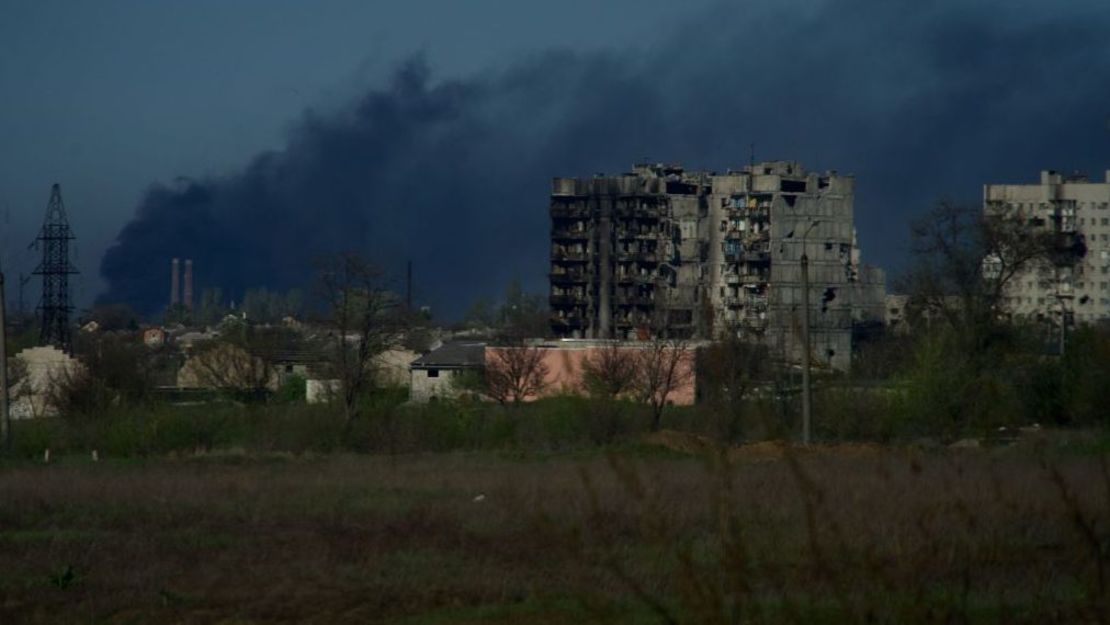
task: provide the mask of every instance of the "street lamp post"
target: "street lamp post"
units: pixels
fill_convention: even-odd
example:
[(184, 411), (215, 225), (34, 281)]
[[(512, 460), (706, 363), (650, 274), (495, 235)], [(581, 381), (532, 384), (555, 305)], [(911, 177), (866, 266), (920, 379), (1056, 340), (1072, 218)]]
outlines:
[(812, 415), (811, 396), (811, 380), (810, 371), (811, 367), (810, 348), (810, 315), (808, 266), (809, 262), (807, 251), (806, 240), (809, 233), (820, 221), (815, 220), (808, 227), (802, 237), (802, 254), (800, 260), (802, 279), (802, 305), (803, 311), (802, 334), (802, 388), (803, 436), (803, 444), (808, 446), (811, 442)]

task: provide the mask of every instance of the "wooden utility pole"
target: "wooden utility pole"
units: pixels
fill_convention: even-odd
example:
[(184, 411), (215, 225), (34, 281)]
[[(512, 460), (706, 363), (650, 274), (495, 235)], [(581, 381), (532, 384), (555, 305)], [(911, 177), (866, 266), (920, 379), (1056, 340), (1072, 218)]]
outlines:
[(808, 257), (804, 249), (804, 239), (803, 241), (803, 252), (801, 257), (803, 321), (802, 326), (802, 399), (803, 421), (803, 445), (809, 445), (811, 441), (811, 416), (810, 339), (809, 335), (810, 317), (808, 267)]
[(809, 261), (807, 251), (807, 238), (811, 230), (821, 222), (815, 219), (809, 225), (802, 237), (802, 254), (800, 260), (800, 265), (802, 277), (802, 304), (803, 312), (802, 335), (802, 398), (803, 420), (803, 444), (808, 446), (811, 442), (812, 415), (811, 400), (812, 389), (811, 384), (810, 327)]
[(5, 450), (10, 449), (12, 439), (7, 368), (6, 331), (5, 299), (4, 288), (4, 274), (0, 270), (0, 436), (3, 440), (3, 446)]

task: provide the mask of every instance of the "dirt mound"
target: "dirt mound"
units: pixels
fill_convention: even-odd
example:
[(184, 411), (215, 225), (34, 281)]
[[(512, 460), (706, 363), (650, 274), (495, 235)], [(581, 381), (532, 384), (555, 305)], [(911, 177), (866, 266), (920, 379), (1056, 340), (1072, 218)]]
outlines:
[(761, 441), (763, 442), (749, 443), (732, 448), (729, 452), (729, 460), (754, 461), (775, 460), (783, 457), (786, 451), (786, 444), (782, 441)]
[(672, 430), (661, 430), (644, 436), (642, 440), (646, 444), (659, 446), (669, 450), (684, 453), (703, 453), (717, 449), (717, 444), (708, 437), (691, 433)]
[[(761, 441), (736, 446), (729, 449), (728, 456), (731, 461), (761, 461), (782, 459), (788, 451), (800, 454), (813, 454), (846, 457), (867, 457), (881, 454), (884, 449), (881, 445), (870, 443), (854, 443), (820, 444), (805, 446), (784, 441)], [(658, 446), (681, 453), (700, 454), (720, 450), (718, 443), (709, 437), (692, 433), (673, 430), (662, 430), (644, 436), (642, 440), (646, 444)]]

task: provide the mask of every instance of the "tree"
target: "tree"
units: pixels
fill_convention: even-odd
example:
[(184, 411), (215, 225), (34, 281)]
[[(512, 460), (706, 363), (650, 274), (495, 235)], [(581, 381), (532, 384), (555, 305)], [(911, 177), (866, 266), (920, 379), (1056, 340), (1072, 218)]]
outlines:
[(279, 321), (288, 316), (295, 316), (301, 313), (303, 305), (303, 295), (299, 289), (292, 289), (284, 294), (261, 287), (245, 291), (241, 308), (249, 320), (260, 323), (271, 323)]
[(75, 354), (81, 365), (70, 367), (61, 367), (51, 373), (51, 378), (48, 382), (46, 401), (64, 416), (94, 416), (110, 406), (122, 404), (140, 404), (149, 400), (156, 383), (155, 379), (163, 352), (147, 348), (136, 336), (80, 333), (76, 338)]
[(189, 307), (179, 303), (168, 306), (164, 315), (164, 325), (170, 325), (179, 324), (188, 326), (192, 324), (193, 320), (193, 312)]
[(497, 303), (486, 297), (481, 297), (474, 301), (463, 317), (462, 327), (475, 331), (488, 331), (497, 337), (506, 333), (518, 336), (537, 338), (547, 336), (549, 319), (545, 296), (525, 293), (518, 279), (508, 283), (503, 301)]
[(327, 323), (330, 330), (329, 364), (332, 373), (339, 382), (339, 393), (344, 411), (345, 427), (349, 430), (358, 416), (358, 402), (362, 395), (374, 387), (376, 375), (376, 357), (398, 342), (403, 333), (401, 310), (397, 297), (384, 288), (380, 272), (355, 253), (339, 253), (323, 259), (318, 264), (320, 293), (328, 309)]
[(219, 338), (197, 344), (192, 350), (183, 370), (184, 375), (192, 378), (186, 384), (218, 389), (246, 400), (261, 400), (277, 389), (279, 377), (275, 368), (275, 359), (285, 352), (304, 350), (303, 342), (298, 334), (285, 328), (271, 328), (255, 326), (248, 323), (227, 324)]
[(103, 332), (126, 330), (137, 326), (137, 315), (127, 304), (118, 303), (114, 304), (103, 304), (95, 306), (90, 312), (89, 321), (96, 321), (99, 330)]
[(910, 327), (919, 330), (914, 338), (913, 359), (908, 371), (908, 407), (911, 417), (954, 438), (968, 425), (997, 426), (1021, 413), (1008, 387), (1028, 362), (1025, 332), (1008, 321), (1007, 295), (1014, 281), (1028, 272), (1049, 270), (1055, 263), (1066, 262), (1056, 234), (1048, 229), (1035, 227), (1016, 215), (1003, 212), (985, 213), (978, 209), (942, 203), (911, 227), (914, 264), (905, 279)]
[(209, 326), (216, 326), (228, 314), (229, 310), (225, 303), (222, 289), (216, 287), (204, 289), (201, 295), (199, 306), (195, 312), (195, 319), (200, 325)]
[(538, 339), (548, 334), (549, 316), (544, 296), (524, 293), (519, 280), (514, 279), (507, 287), (505, 300), (500, 309), (498, 316), (499, 332)]
[(721, 419), (720, 426), (721, 434), (727, 441), (735, 441), (743, 437), (745, 412), (751, 390), (760, 382), (766, 379), (770, 371), (770, 355), (767, 346), (743, 341), (736, 332), (729, 332), (724, 339), (706, 347), (702, 352), (699, 364), (699, 387), (705, 388), (706, 400)]
[(529, 345), (522, 341), (516, 341), (491, 347), (486, 350), (487, 355), (483, 377), (485, 394), (503, 404), (510, 402), (517, 406), (527, 398), (538, 394), (546, 388), (549, 368), (545, 361), (545, 350), (535, 345)]
[(588, 354), (582, 363), (582, 382), (584, 390), (591, 396), (598, 398), (614, 399), (634, 390), (637, 380), (637, 352), (617, 342), (610, 342)]
[(660, 430), (662, 414), (673, 393), (692, 380), (694, 373), (692, 352), (686, 339), (657, 338), (651, 340), (640, 352), (637, 359), (638, 377), (638, 389), (641, 400), (650, 406), (652, 415), (651, 430), (656, 431)]
[(639, 399), (650, 406), (652, 418), (651, 431), (658, 431), (661, 426), (662, 414), (673, 393), (693, 380), (695, 363), (689, 341), (679, 333), (673, 332), (671, 324), (675, 293), (663, 283), (656, 283), (656, 305), (650, 320), (650, 336), (637, 355), (636, 361), (637, 375), (636, 391)]
[(487, 330), (491, 328), (495, 325), (495, 318), (494, 307), (489, 298), (484, 297), (480, 297), (474, 301), (463, 316), (463, 326), (468, 329), (473, 330)]
[(968, 348), (982, 347), (989, 339), (992, 331), (1006, 315), (1006, 293), (1015, 278), (1030, 270), (1048, 269), (1059, 251), (1055, 234), (1048, 230), (1035, 228), (1016, 216), (999, 213), (985, 214), (979, 209), (942, 202), (923, 218), (915, 221), (911, 227), (913, 266), (906, 276), (906, 287), (910, 296), (909, 308), (918, 319), (940, 319), (968, 340)]

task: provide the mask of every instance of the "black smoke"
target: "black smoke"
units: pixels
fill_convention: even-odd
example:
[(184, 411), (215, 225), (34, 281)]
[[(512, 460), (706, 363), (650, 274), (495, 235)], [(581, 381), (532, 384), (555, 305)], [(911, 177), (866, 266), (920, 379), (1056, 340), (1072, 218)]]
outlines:
[(551, 176), (623, 171), (644, 157), (717, 170), (746, 164), (753, 143), (756, 159), (787, 158), (857, 176), (856, 217), (866, 260), (898, 269), (909, 218), (943, 197), (976, 202), (983, 183), (1033, 181), (1041, 168), (1088, 169), (1098, 178), (1107, 166), (1110, 77), (1110, 9), (1101, 2), (1052, 3), (858, 0), (786, 3), (769, 1), (721, 4), (702, 14), (677, 16), (669, 33), (645, 33), (645, 46), (624, 52), (545, 51), (478, 75), (457, 79), (438, 79), (420, 56), (400, 64), (389, 84), (374, 89), (336, 114), (304, 113), (281, 151), (258, 155), (239, 173), (153, 186), (100, 266), (109, 286), (101, 300), (129, 302), (144, 313), (160, 310), (167, 298), (169, 255), (195, 258), (198, 286), (220, 286), (233, 295), (253, 286), (298, 287), (310, 281), (311, 259), (328, 250), (358, 249), (397, 276), (413, 260), (419, 297), (444, 317), (455, 315), (478, 296), (496, 293), (516, 275), (532, 290), (544, 290), (547, 253), (547, 197)]

